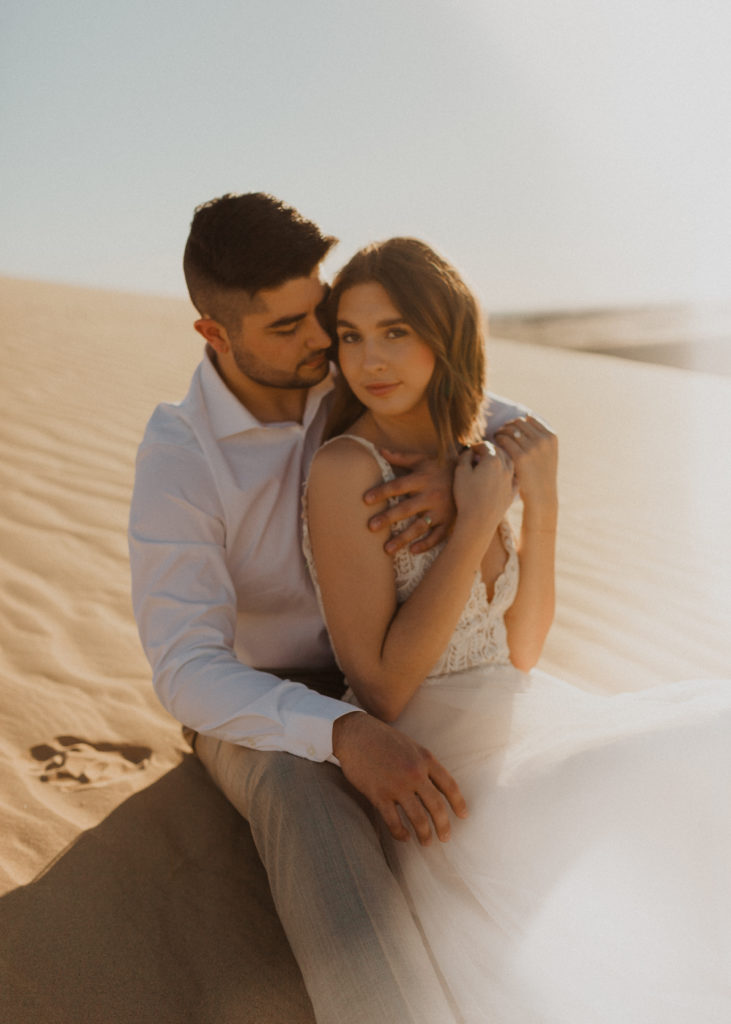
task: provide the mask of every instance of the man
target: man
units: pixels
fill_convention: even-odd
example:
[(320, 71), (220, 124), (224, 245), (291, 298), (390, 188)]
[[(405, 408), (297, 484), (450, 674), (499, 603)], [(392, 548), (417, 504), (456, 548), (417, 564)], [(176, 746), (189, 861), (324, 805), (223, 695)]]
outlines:
[[(206, 341), (206, 352), (182, 404), (157, 407), (139, 450), (130, 521), (130, 550), (135, 614), (160, 701), (196, 734), (195, 751), (216, 783), (247, 820), (268, 875), (277, 910), (303, 974), (319, 1022), (444, 1022), (451, 1013), (402, 895), (383, 858), (370, 813), (375, 807), (396, 839), (409, 839), (404, 817), (421, 842), (449, 839), (450, 815), (467, 813), (456, 782), (429, 753), (389, 726), (341, 701), (342, 689), (300, 549), (300, 494), (312, 456), (319, 444), (332, 388), (327, 352), (330, 342), (317, 315), (325, 294), (318, 267), (335, 240), (276, 199), (259, 193), (216, 199), (196, 209), (184, 256), (186, 283), (199, 316), (194, 326)], [(449, 490), (435, 466), (422, 465), (409, 475), (375, 489), (376, 529), (415, 514), (417, 518), (395, 543), (435, 544), (449, 527)], [(492, 430), (521, 411), (500, 405)], [(387, 496), (409, 494), (396, 510), (383, 504)], [(394, 455), (394, 461), (409, 467), (414, 460)]]

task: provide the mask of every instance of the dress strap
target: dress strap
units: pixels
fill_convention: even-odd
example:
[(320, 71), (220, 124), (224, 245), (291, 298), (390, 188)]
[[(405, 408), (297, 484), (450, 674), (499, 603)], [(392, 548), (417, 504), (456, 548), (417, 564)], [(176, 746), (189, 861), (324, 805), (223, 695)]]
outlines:
[(375, 444), (368, 440), (357, 435), (345, 433), (332, 438), (325, 442), (320, 448), (323, 448), (340, 440), (346, 438), (355, 441), (368, 450), (378, 465), (385, 483), (395, 479), (396, 474), (393, 468), (379, 451)]

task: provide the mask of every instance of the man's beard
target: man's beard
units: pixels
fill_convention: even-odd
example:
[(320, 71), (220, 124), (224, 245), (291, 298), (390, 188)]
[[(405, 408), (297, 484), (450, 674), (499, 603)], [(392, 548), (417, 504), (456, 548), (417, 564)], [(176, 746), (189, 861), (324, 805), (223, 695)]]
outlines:
[(307, 361), (314, 359), (316, 355), (310, 355), (307, 360), (302, 360), (295, 369), (294, 373), (273, 368), (265, 363), (256, 356), (234, 343), (232, 347), (232, 354), (236, 365), (240, 372), (259, 385), (267, 387), (290, 390), (310, 388), (324, 379), (327, 375), (329, 368), (326, 351), (323, 351), (323, 364), (321, 368), (308, 367), (304, 365)]

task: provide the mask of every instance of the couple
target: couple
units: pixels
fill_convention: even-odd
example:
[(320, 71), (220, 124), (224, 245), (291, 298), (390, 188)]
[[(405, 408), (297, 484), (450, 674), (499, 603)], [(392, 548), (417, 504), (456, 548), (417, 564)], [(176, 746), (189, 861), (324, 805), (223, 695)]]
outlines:
[[(161, 701), (197, 734), (196, 751), (215, 781), (250, 823), (280, 914), (320, 1021), (559, 1022), (721, 1020), (726, 1007), (721, 957), (729, 926), (723, 821), (731, 697), (723, 683), (674, 686), (647, 695), (593, 697), (533, 670), (552, 618), (556, 444), (550, 432), (523, 410), (492, 400), (486, 427), (495, 444), (481, 444), (485, 360), (476, 303), (454, 270), (423, 244), (399, 239), (363, 250), (339, 274), (327, 302), (316, 269), (333, 241), (272, 197), (255, 195), (217, 199), (197, 210), (186, 249), (186, 278), (208, 348), (184, 402), (155, 411), (140, 449), (130, 528), (134, 607)], [(517, 485), (525, 506), (518, 547), (503, 518)], [(300, 496), (311, 463), (304, 544), (316, 591), (300, 554)], [(317, 601), (350, 688), (343, 701)], [(341, 377), (330, 379), (323, 318), (335, 339)], [(383, 550), (383, 530), (397, 527)]]

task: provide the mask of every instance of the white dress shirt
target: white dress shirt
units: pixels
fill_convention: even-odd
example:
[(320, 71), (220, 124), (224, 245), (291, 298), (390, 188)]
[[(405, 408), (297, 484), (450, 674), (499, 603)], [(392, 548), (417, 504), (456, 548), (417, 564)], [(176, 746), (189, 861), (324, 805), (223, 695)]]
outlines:
[[(245, 746), (287, 751), (317, 761), (332, 759), (332, 722), (354, 707), (262, 670), (300, 666), (307, 669), (331, 668), (334, 662), (301, 550), (301, 492), (312, 458), (319, 444), (333, 385), (329, 377), (309, 391), (302, 423), (259, 423), (228, 389), (207, 354), (195, 371), (187, 397), (179, 404), (160, 404), (152, 415), (138, 453), (129, 534), (133, 605), (144, 649), (151, 664), (155, 691), (168, 712), (194, 730)], [(489, 428), (526, 411), (493, 397)]]

